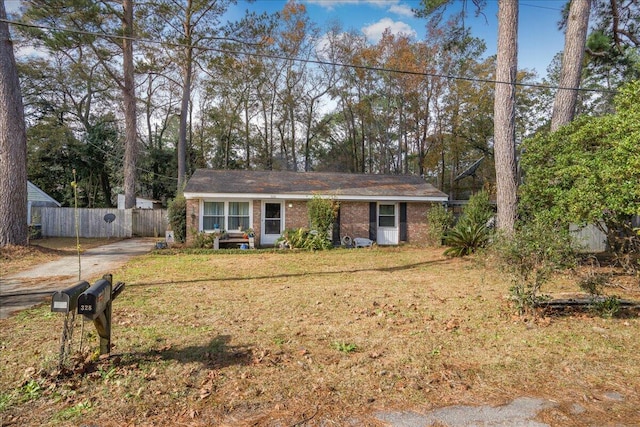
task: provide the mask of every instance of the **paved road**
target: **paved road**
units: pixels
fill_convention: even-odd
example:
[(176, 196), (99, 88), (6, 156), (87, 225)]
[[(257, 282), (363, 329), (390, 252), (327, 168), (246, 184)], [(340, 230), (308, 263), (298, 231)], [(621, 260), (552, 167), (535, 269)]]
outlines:
[(556, 406), (556, 404), (543, 399), (522, 397), (514, 400), (507, 405), (494, 407), (486, 405), (480, 406), (453, 406), (437, 409), (425, 414), (421, 414), (414, 412), (381, 412), (377, 414), (377, 418), (393, 427), (424, 427), (428, 426), (467, 427), (550, 427), (545, 423), (539, 422), (534, 419), (540, 411)]
[[(31, 269), (0, 278), (0, 319), (5, 318), (15, 312), (38, 304), (49, 299), (53, 292), (70, 286), (78, 281), (78, 256), (65, 256), (58, 260), (42, 264)], [(119, 267), (132, 258), (146, 253), (154, 248), (154, 239), (129, 239), (86, 250), (81, 256), (80, 265), (82, 279), (90, 282)]]

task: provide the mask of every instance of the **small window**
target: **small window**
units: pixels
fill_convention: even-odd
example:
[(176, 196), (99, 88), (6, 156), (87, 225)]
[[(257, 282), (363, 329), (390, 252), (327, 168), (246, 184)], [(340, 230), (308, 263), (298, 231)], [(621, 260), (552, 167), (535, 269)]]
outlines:
[(244, 230), (248, 229), (250, 225), (249, 224), (250, 217), (249, 216), (249, 202), (229, 202), (229, 214), (228, 218), (229, 224), (229, 230), (238, 230), (236, 229)]
[(395, 216), (396, 206), (392, 204), (390, 205), (383, 205), (379, 205), (378, 226), (381, 227), (395, 227), (396, 223)]
[(204, 202), (203, 217), (203, 229), (208, 230), (223, 229), (225, 224), (224, 207), (224, 202)]

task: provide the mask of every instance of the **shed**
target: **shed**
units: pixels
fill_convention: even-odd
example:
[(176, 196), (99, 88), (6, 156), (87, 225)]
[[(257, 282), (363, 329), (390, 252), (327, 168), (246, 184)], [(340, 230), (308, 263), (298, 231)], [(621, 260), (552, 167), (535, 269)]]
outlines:
[[(162, 209), (162, 202), (156, 200), (136, 197), (136, 209)], [(117, 209), (125, 209), (125, 194), (117, 194)]]

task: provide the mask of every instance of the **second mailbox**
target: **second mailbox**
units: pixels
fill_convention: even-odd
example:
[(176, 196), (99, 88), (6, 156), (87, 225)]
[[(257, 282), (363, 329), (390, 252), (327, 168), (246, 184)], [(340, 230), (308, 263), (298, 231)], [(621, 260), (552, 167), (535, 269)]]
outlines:
[(111, 299), (112, 287), (112, 282), (103, 277), (78, 297), (77, 307), (78, 311), (77, 312), (94, 321), (98, 316), (104, 312)]
[(64, 290), (55, 292), (52, 296), (51, 311), (54, 312), (60, 312), (65, 313), (74, 312), (77, 307), (77, 301), (80, 295), (89, 288), (89, 283), (85, 281), (80, 281), (71, 287)]

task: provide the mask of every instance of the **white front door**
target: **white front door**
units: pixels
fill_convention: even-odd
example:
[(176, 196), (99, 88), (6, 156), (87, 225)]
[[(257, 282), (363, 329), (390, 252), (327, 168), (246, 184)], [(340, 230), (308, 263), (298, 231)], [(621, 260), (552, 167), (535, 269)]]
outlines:
[(377, 244), (382, 245), (397, 245), (399, 242), (398, 209), (398, 204), (385, 204), (381, 203), (378, 204), (377, 227)]
[(274, 245), (276, 241), (281, 235), (284, 230), (283, 206), (281, 202), (266, 202), (263, 204), (262, 215), (262, 222), (261, 226), (262, 232), (260, 238), (260, 245), (265, 246)]

